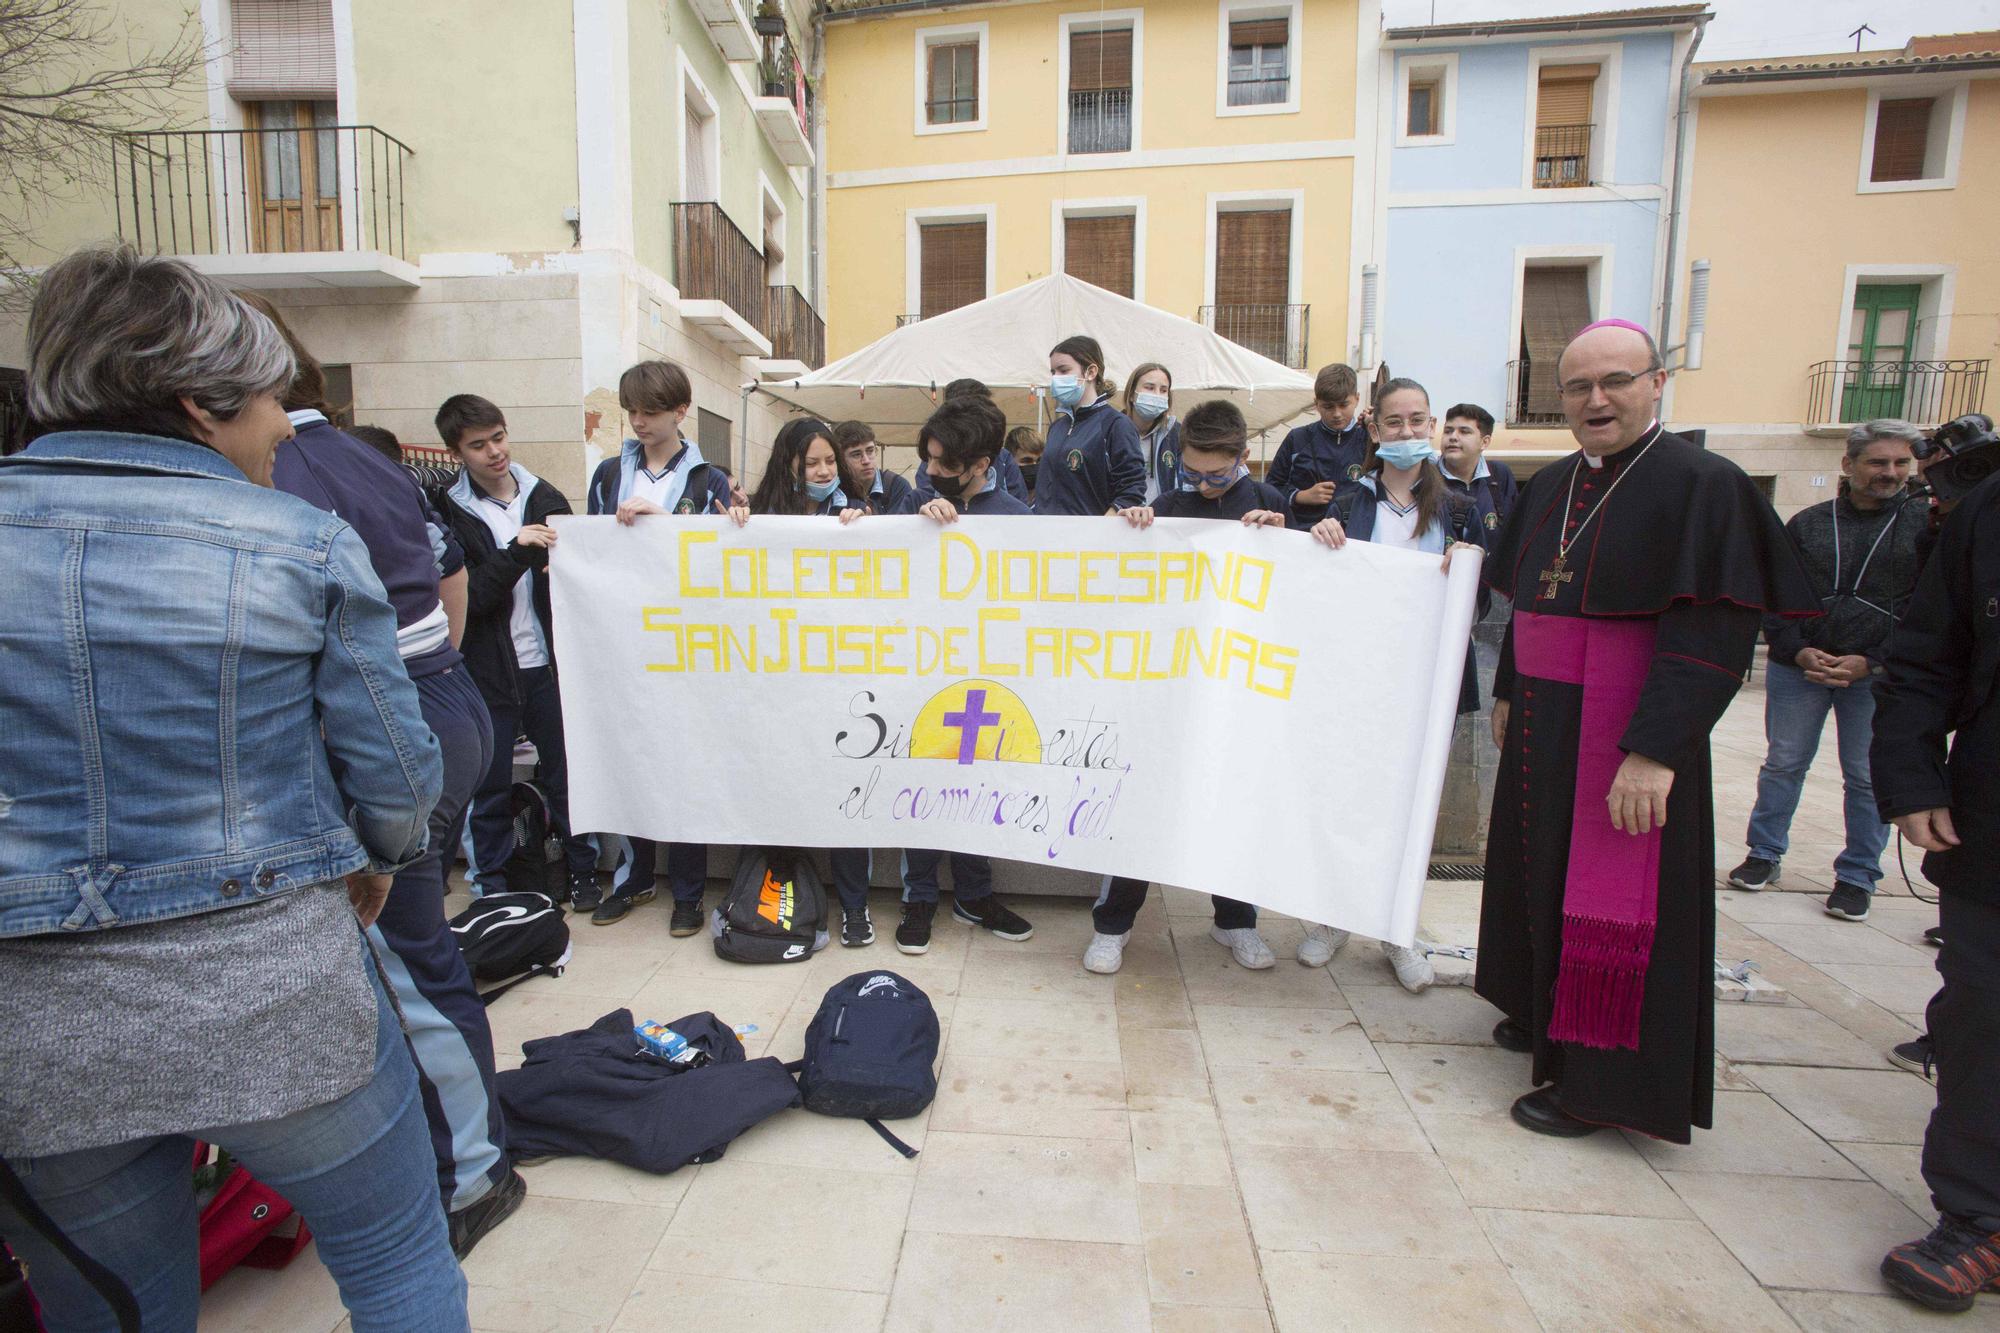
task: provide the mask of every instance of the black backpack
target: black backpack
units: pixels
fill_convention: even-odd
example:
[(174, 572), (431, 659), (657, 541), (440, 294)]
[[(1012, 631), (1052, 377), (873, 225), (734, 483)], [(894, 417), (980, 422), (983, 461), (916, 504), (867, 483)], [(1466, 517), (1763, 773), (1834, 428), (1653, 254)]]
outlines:
[(739, 857), (731, 888), (711, 917), (711, 932), (715, 954), (726, 960), (749, 963), (803, 962), (828, 944), (828, 899), (812, 861), (802, 850), (773, 848), (759, 849), (745, 848)]
[(891, 971), (854, 973), (829, 989), (806, 1032), (804, 1057), (795, 1067), (805, 1108), (818, 1114), (863, 1119), (906, 1158), (917, 1153), (882, 1126), (881, 1119), (904, 1119), (919, 1113), (934, 1100), (938, 1084), (934, 1070), (940, 1043), (940, 1023), (930, 999), (910, 981)]
[(539, 975), (561, 975), (571, 955), (570, 935), (564, 912), (549, 896), (536, 893), (506, 893), (482, 897), (449, 921), (450, 928), (475, 981), (508, 981), (481, 994), (487, 1004), (514, 986)]
[(551, 805), (545, 792), (532, 780), (513, 783), (510, 793), (513, 847), (502, 869), (508, 893), (536, 893), (557, 901), (568, 896), (562, 873), (563, 846), (554, 833)]

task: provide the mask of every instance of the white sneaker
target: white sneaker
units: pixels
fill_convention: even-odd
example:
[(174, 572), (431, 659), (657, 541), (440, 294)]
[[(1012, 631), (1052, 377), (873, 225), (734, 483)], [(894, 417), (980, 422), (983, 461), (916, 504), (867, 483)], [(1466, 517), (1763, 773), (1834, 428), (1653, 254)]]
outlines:
[(1090, 972), (1101, 974), (1113, 974), (1119, 971), (1122, 965), (1122, 954), (1129, 937), (1129, 932), (1122, 934), (1105, 934), (1100, 932), (1094, 934), (1083, 958), (1083, 966)]
[(1326, 966), (1348, 941), (1349, 932), (1320, 924), (1308, 923), (1296, 955), (1298, 962), (1309, 967)]
[(1275, 955), (1254, 927), (1227, 929), (1211, 926), (1211, 938), (1229, 948), (1236, 962), (1248, 970), (1261, 970), (1271, 968), (1275, 963)]
[(1427, 955), (1419, 948), (1407, 948), (1384, 942), (1381, 946), (1401, 986), (1410, 993), (1419, 993), (1428, 988), (1435, 980), (1434, 970)]

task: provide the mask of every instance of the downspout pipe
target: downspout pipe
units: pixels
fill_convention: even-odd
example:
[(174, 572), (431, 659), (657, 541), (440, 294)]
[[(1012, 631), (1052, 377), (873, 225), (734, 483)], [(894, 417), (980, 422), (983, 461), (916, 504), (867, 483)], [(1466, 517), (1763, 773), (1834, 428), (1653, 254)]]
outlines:
[(1665, 276), (1658, 344), (1663, 350), (1671, 343), (1673, 334), (1674, 294), (1678, 283), (1679, 235), (1687, 171), (1686, 152), (1688, 117), (1693, 85), (1695, 57), (1703, 37), (1708, 17), (1696, 19), (1693, 36), (1682, 66), (1676, 121), (1674, 159), (1664, 265), (1662, 270)]

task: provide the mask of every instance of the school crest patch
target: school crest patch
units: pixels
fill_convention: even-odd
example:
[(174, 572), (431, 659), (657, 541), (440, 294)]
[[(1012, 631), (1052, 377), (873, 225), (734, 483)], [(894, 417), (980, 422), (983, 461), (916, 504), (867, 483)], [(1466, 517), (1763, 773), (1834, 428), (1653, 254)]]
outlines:
[(1071, 449), (1066, 455), (1066, 467), (1072, 472), (1080, 472), (1084, 465), (1084, 458), (1080, 449)]
[(1497, 512), (1489, 512), (1484, 519), (1485, 526), (1490, 530), (1497, 530), (1499, 523), (1499, 517)]
[(1362, 475), (1363, 469), (1362, 464), (1356, 463), (1349, 466), (1346, 471), (1347, 478), (1351, 481), (1358, 481)]
[(695, 507), (694, 500), (684, 497), (677, 505), (675, 511), (678, 514), (693, 514)]
[(1177, 462), (1175, 454), (1170, 450), (1163, 450), (1160, 456), (1161, 461), (1165, 468), (1170, 472), (1175, 469)]

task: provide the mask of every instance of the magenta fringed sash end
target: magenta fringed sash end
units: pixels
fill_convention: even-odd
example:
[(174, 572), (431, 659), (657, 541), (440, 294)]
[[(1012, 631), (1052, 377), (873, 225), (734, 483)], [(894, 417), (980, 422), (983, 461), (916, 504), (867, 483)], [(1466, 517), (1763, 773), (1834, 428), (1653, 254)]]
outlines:
[(1653, 921), (1624, 921), (1565, 915), (1562, 928), (1563, 948), (1554, 992), (1549, 1039), (1600, 1049), (1638, 1049), (1646, 977), (1654, 936)]

